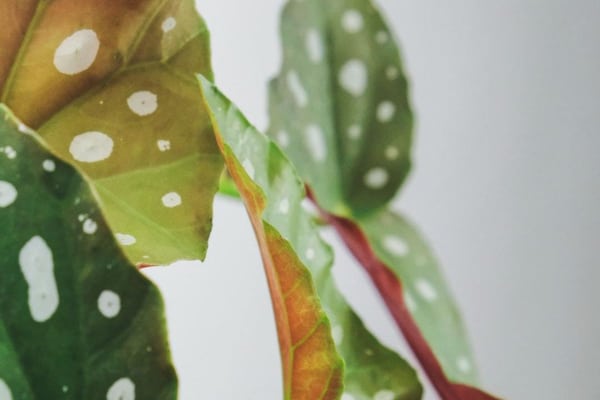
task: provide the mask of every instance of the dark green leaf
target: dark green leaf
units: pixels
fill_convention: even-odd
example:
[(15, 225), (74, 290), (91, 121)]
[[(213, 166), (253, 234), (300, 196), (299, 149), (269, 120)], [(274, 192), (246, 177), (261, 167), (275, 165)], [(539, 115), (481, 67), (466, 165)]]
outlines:
[(20, 126), (4, 106), (0, 106), (0, 232), (0, 400), (62, 399), (113, 400), (154, 399), (173, 400), (177, 398), (177, 384), (168, 349), (162, 301), (157, 289), (130, 264), (122, 253), (96, 204), (88, 185), (73, 168), (55, 158), (33, 138), (34, 133)]

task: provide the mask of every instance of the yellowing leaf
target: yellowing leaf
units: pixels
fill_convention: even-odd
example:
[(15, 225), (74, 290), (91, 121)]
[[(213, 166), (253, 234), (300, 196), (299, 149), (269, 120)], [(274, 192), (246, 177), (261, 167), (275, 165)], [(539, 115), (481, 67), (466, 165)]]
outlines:
[(167, 263), (183, 258), (204, 258), (211, 226), (211, 205), (222, 168), (222, 163), (195, 78), (196, 73), (211, 74), (208, 35), (205, 25), (195, 11), (193, 0), (114, 0), (109, 4), (92, 0), (29, 1), (4, 1), (0, 3), (0, 85), (1, 101), (9, 105), (24, 122), (36, 129), (59, 157), (75, 165), (91, 178), (113, 231), (117, 233), (130, 259), (140, 263)]
[(271, 125), (268, 133), (284, 149), (296, 166), (302, 177), (311, 186), (320, 205), (330, 212), (344, 216), (366, 214), (386, 204), (394, 196), (410, 170), (413, 118), (408, 98), (408, 84), (404, 75), (399, 52), (392, 33), (370, 0), (312, 0), (298, 1), (290, 0), (286, 4), (282, 17), (281, 29), (284, 60), (280, 74), (272, 81), (270, 89), (270, 107)]

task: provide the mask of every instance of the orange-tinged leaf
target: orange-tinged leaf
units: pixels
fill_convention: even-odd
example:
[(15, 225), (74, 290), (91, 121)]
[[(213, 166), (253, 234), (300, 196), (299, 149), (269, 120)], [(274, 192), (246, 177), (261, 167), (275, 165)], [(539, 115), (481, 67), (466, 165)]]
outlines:
[[(236, 108), (206, 80), (202, 80), (206, 102), (210, 107), (211, 113), (231, 177), (245, 203), (259, 239), (276, 316), (283, 363), (286, 399), (324, 399), (365, 400), (379, 399), (416, 400), (421, 398), (422, 390), (414, 370), (398, 355), (384, 346), (372, 335), (336, 288), (331, 271), (333, 257), (332, 250), (322, 239), (311, 217), (302, 206), (305, 195), (304, 187), (290, 162), (272, 142), (253, 128)], [(335, 350), (346, 363), (342, 373)]]
[[(289, 243), (274, 226), (264, 219), (264, 214), (272, 199), (268, 197), (263, 187), (253, 179), (256, 172), (248, 160), (240, 160), (238, 154), (234, 153), (228, 144), (215, 116), (211, 114), (217, 135), (217, 140), (232, 178), (237, 185), (252, 222), (261, 252), (273, 305), (281, 353), (284, 387), (284, 400), (337, 400), (342, 394), (343, 364), (337, 352), (331, 333), (330, 323), (320, 303), (310, 273)], [(261, 135), (250, 127), (246, 132), (251, 136)], [(268, 140), (263, 137), (264, 144), (268, 146)]]
[(113, 0), (110, 4), (93, 0), (0, 1), (0, 97), (25, 123), (36, 129), (56, 155), (77, 167), (91, 179), (109, 223), (130, 259), (135, 262), (147, 264), (165, 264), (181, 259), (204, 258), (211, 226), (213, 199), (223, 165), (195, 77), (197, 73), (211, 75), (209, 39), (205, 25), (196, 12), (193, 0)]

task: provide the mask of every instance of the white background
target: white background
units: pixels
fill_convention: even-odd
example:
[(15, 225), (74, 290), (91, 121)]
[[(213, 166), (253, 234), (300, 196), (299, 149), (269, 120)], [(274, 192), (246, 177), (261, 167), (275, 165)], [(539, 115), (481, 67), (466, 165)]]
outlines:
[[(439, 1), (379, 0), (401, 42), (412, 85), (418, 121), (414, 174), (396, 202), (426, 233), (444, 265), (447, 276), (465, 315), (486, 388), (505, 398), (519, 400), (600, 400), (600, 289), (600, 271), (597, 253), (600, 243), (600, 164), (597, 154), (600, 148), (600, 0), (479, 0)], [(279, 400), (281, 395), (278, 349), (268, 296), (252, 233), (242, 208), (231, 201), (220, 198), (215, 205), (215, 227), (207, 262), (149, 272), (165, 294), (175, 360), (179, 368), (182, 400)], [(260, 129), (266, 126), (266, 82), (279, 68), (278, 13), (283, 0), (198, 0), (198, 5), (212, 29), (216, 78), (222, 88)], [(348, 256), (338, 256), (335, 275), (368, 322), (387, 344), (402, 350), (403, 344), (364, 277)], [(427, 399), (437, 398), (429, 391)]]

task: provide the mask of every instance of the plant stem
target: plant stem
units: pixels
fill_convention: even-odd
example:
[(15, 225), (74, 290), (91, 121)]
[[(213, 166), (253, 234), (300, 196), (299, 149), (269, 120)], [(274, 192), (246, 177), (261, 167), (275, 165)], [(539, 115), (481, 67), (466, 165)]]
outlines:
[(442, 400), (497, 400), (497, 398), (475, 388), (449, 381), (445, 374), (441, 365), (404, 302), (403, 290), (401, 281), (375, 254), (367, 238), (358, 225), (351, 220), (333, 215), (320, 208), (308, 189), (308, 196), (319, 209), (324, 218), (337, 232), (350, 251), (369, 275), (379, 292), (396, 324), (405, 338), (409, 346), (417, 358), (427, 376)]

